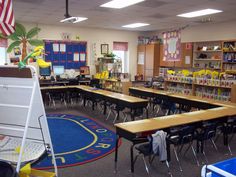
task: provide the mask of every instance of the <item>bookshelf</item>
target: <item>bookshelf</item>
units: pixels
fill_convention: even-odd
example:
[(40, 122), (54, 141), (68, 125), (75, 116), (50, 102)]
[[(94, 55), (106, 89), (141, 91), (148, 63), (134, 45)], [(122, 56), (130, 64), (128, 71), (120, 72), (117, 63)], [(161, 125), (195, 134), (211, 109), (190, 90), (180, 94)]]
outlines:
[(224, 41), (223, 44), (223, 56), (222, 71), (236, 71), (236, 40), (234, 41)]
[(210, 79), (200, 78), (188, 77), (178, 76), (168, 75), (165, 80), (164, 87), (165, 90), (172, 93), (175, 93), (187, 95), (191, 95), (198, 96), (202, 98), (213, 99), (215, 100), (226, 101), (236, 102), (236, 96), (235, 98), (236, 88), (236, 81), (234, 80), (230, 80)]
[(205, 42), (196, 42), (194, 43), (193, 56), (193, 68), (202, 69), (206, 69), (221, 70), (222, 66), (223, 53), (222, 46), (222, 42), (220, 41), (207, 41)]

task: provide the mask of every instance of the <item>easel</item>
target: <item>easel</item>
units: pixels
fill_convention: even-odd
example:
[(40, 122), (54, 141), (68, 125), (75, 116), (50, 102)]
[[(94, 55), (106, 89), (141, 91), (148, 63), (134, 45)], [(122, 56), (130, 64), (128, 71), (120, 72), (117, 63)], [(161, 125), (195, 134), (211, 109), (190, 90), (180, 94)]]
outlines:
[(38, 79), (35, 68), (32, 66), (28, 66), (24, 69), (20, 69), (16, 66), (0, 66), (0, 134), (8, 136), (13, 140), (21, 138), (20, 146), (20, 150), (19, 155), (13, 151), (6, 154), (0, 152), (0, 159), (14, 163), (16, 163), (16, 170), (18, 174), (23, 163), (27, 163), (37, 159), (33, 158), (38, 158), (43, 154), (36, 154), (39, 152), (28, 152), (30, 148), (25, 151), (26, 146), (30, 145), (34, 146), (35, 144), (41, 150), (40, 144), (44, 149), (44, 151), (51, 152), (55, 173), (58, 177), (56, 162), (50, 135), (45, 111), (40, 89)]

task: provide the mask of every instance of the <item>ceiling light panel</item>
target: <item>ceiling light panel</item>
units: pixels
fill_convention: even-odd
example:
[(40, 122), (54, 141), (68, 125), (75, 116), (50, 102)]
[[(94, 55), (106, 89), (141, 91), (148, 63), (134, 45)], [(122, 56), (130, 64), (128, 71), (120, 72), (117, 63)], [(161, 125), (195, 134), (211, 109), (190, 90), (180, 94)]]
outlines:
[(119, 9), (133, 5), (144, 1), (146, 0), (113, 0), (111, 1), (110, 1), (106, 3), (101, 5), (100, 7), (112, 8)]
[(132, 23), (134, 24), (130, 24), (122, 26), (122, 27), (129, 28), (136, 28), (150, 25), (151, 24), (143, 23)]
[(204, 10), (195, 11), (187, 13), (176, 15), (180, 17), (190, 18), (202, 16), (207, 15), (218, 13), (223, 12), (222, 10), (210, 9), (202, 9)]

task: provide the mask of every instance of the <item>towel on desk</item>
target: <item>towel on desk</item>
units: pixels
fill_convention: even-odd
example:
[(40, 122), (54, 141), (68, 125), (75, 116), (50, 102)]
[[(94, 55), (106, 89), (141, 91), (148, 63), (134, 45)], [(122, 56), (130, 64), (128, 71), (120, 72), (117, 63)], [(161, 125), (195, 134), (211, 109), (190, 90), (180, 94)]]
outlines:
[(166, 139), (167, 133), (161, 130), (162, 131), (158, 131), (154, 134), (152, 134), (152, 140), (153, 138), (152, 147), (154, 154), (160, 155), (159, 156), (160, 161), (166, 161), (167, 159), (166, 141)]

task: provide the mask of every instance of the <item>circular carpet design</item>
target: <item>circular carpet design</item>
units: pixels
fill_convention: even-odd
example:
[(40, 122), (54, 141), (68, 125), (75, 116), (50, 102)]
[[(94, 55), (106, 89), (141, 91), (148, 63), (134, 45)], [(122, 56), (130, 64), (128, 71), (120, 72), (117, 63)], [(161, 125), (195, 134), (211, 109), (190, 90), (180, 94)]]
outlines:
[[(64, 114), (47, 114), (49, 128), (56, 158), (57, 166), (60, 168), (72, 166), (79, 165), (93, 161), (103, 157), (109, 154), (115, 150), (116, 134), (112, 131), (99, 124), (99, 123), (90, 118), (79, 116)], [(42, 160), (32, 167), (39, 169), (44, 169), (53, 168), (53, 165), (51, 156), (47, 156)]]

